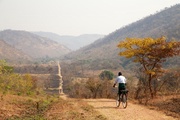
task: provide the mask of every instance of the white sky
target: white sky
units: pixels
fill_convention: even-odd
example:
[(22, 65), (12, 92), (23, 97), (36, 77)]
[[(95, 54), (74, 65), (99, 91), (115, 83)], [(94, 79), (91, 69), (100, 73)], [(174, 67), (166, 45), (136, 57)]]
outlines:
[(51, 32), (56, 33), (60, 35), (70, 35), (91, 34), (102, 34), (106, 35), (126, 25), (136, 21), (147, 16), (163, 9), (171, 6), (180, 3), (180, 0), (0, 0), (0, 30), (11, 29), (15, 30), (38, 31)]

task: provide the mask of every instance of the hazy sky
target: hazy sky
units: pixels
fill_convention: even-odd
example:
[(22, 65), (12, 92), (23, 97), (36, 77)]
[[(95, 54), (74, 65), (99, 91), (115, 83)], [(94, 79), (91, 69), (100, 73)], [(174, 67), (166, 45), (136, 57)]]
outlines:
[(38, 31), (52, 32), (56, 33), (60, 35), (70, 35), (91, 34), (108, 34), (126, 25), (136, 21), (147, 16), (163, 9), (171, 6), (180, 3), (180, 0), (0, 0), (0, 30), (11, 29), (15, 30)]

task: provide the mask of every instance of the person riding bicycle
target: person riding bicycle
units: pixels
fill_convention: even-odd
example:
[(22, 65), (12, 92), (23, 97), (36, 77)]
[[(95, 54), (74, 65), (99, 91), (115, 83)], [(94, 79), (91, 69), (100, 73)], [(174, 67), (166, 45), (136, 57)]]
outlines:
[(118, 76), (115, 80), (115, 82), (113, 86), (114, 88), (118, 82), (118, 94), (121, 94), (121, 90), (126, 90), (126, 79), (122, 74), (120, 71), (118, 74)]

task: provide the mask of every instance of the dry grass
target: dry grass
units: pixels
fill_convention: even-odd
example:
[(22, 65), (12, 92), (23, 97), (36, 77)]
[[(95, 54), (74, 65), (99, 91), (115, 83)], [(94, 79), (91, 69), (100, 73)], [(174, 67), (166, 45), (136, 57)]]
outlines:
[(67, 100), (60, 99), (59, 101), (50, 107), (48, 111), (44, 115), (46, 119), (51, 120), (82, 120), (86, 119), (87, 120), (94, 120), (92, 119), (99, 120), (106, 120), (106, 118), (98, 113), (99, 112), (94, 111), (94, 108), (86, 103), (85, 101), (78, 99), (65, 99)]
[(41, 118), (43, 120), (43, 114), (48, 107), (56, 100), (56, 98), (44, 96), (36, 96), (30, 97), (26, 96), (8, 95), (9, 94), (5, 95), (0, 94), (1, 97), (0, 102), (0, 120), (31, 120), (31, 119), (35, 120)]
[(180, 95), (171, 95), (167, 96), (158, 96), (158, 97), (154, 99), (149, 102), (149, 106), (151, 109), (155, 109), (161, 111), (163, 111), (166, 115), (171, 116), (176, 118), (180, 118), (180, 113), (179, 115), (180, 111)]
[[(66, 99), (59, 98), (50, 96), (43, 97), (41, 96), (37, 97), (33, 97), (12, 95), (4, 95), (3, 97), (1, 93), (0, 96), (1, 96), (0, 103), (0, 120), (107, 120), (107, 118), (100, 113), (94, 110), (97, 110), (85, 101), (80, 99), (72, 99), (67, 97)], [(162, 96), (158, 97), (152, 101), (149, 101), (149, 107), (150, 109), (154, 109), (159, 111), (163, 111), (165, 113), (169, 116), (172, 116), (176, 118), (180, 118), (179, 114), (180, 110), (180, 96), (178, 95), (176, 96)], [(37, 108), (37, 102), (39, 102), (38, 110)], [(132, 104), (130, 108), (132, 109)], [(103, 105), (104, 107), (104, 102)]]
[(7, 119), (14, 118), (18, 118), (22, 116), (25, 116), (27, 114), (32, 114), (31, 112), (37, 111), (36, 110), (34, 106), (33, 108), (34, 104), (33, 106), (33, 100), (27, 97), (25, 98), (21, 96), (11, 95), (4, 95), (0, 94), (1, 96), (0, 107), (1, 105), (0, 110), (0, 119), (4, 120)]
[[(2, 96), (0, 100), (0, 120), (85, 120), (83, 119), (90, 120), (94, 119), (99, 120), (106, 120), (106, 118), (98, 113), (99, 112), (94, 111), (94, 108), (86, 103), (85, 101), (78, 99), (72, 99), (68, 98), (64, 99), (50, 96), (46, 97), (39, 96), (38, 98), (36, 97), (21, 96), (13, 95), (4, 95), (0, 94), (0, 96)], [(37, 103), (39, 104), (37, 107)]]

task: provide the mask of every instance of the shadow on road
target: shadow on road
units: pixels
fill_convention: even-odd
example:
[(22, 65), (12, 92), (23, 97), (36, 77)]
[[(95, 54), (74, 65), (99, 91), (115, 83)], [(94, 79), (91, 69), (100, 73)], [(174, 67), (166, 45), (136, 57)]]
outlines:
[(100, 107), (93, 107), (96, 109), (117, 109), (117, 107), (107, 106), (104, 106)]
[(88, 102), (101, 102), (101, 103), (104, 102), (115, 102), (115, 100), (106, 100), (108, 101), (104, 100), (99, 100), (97, 99), (96, 101), (94, 100), (85, 100)]

